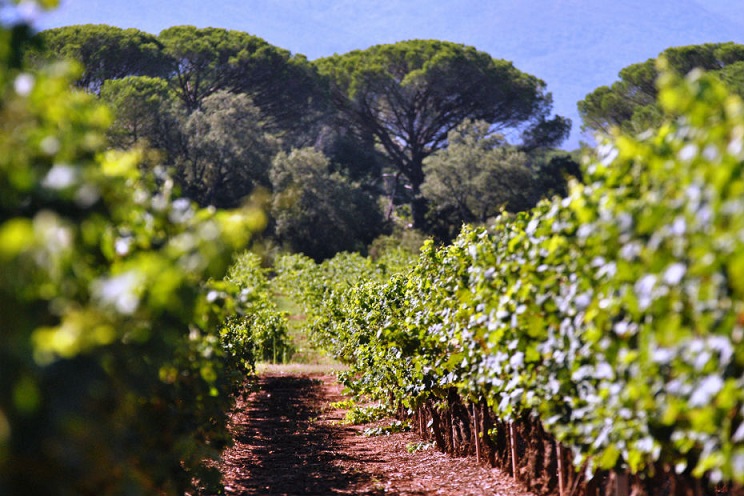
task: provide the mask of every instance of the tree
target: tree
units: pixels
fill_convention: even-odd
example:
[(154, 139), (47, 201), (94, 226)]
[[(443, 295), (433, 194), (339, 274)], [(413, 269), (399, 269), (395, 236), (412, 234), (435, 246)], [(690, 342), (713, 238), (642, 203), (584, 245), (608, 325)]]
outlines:
[(330, 159), (332, 170), (339, 173), (353, 181), (359, 182), (367, 187), (372, 188), (379, 182), (384, 168), (388, 162), (384, 154), (377, 148), (373, 140), (365, 140), (343, 128), (331, 125), (329, 121), (321, 130), (317, 136), (315, 147)]
[(730, 42), (669, 48), (661, 53), (659, 57), (625, 67), (619, 73), (620, 80), (609, 86), (601, 86), (586, 96), (584, 100), (578, 102), (578, 109), (583, 122), (582, 129), (606, 134), (615, 126), (628, 133), (639, 133), (658, 126), (663, 118), (663, 112), (657, 103), (658, 91), (656, 83), (659, 73), (657, 69), (657, 59), (664, 57), (672, 70), (683, 76), (696, 68), (714, 73), (735, 93), (744, 96), (744, 46)]
[(550, 198), (556, 196), (565, 197), (569, 191), (569, 179), (572, 178), (580, 182), (584, 181), (580, 163), (580, 152), (569, 153), (558, 150), (548, 150), (531, 155), (531, 166), (535, 180), (533, 185), (532, 202), (536, 204), (541, 198)]
[(276, 141), (261, 128), (262, 115), (248, 96), (220, 91), (204, 99), (201, 109), (192, 113), (186, 120), (183, 130), (185, 145), (184, 155), (176, 158), (176, 164), (185, 194), (201, 204), (227, 208), (236, 206), (257, 187), (269, 188), (268, 173), (272, 158), (276, 152)]
[(115, 113), (115, 120), (109, 131), (110, 144), (119, 148), (129, 148), (144, 141), (149, 145), (165, 151), (171, 147), (168, 140), (169, 130), (175, 125), (169, 117), (169, 108), (172, 102), (173, 95), (166, 80), (144, 76), (128, 76), (121, 79), (106, 80), (101, 88), (100, 98), (109, 104)]
[(733, 93), (737, 93), (739, 96), (744, 97), (744, 60), (727, 65), (717, 73), (721, 80)]
[(248, 94), (263, 113), (266, 125), (273, 131), (286, 131), (301, 134), (318, 115), (323, 108), (322, 85), (313, 67), (304, 56), (296, 55), (272, 45), (260, 38), (243, 32), (216, 28), (197, 28), (193, 26), (174, 26), (161, 32), (158, 38), (164, 45), (166, 54), (173, 60), (171, 80), (178, 95), (189, 112), (198, 109), (205, 98), (221, 90)]
[[(509, 62), (496, 59), (472, 47), (441, 41), (415, 40), (373, 47), (323, 59), (316, 62), (320, 73), (330, 78), (334, 100), (347, 125), (360, 135), (373, 138), (384, 150), (388, 158), (400, 174), (410, 183), (414, 196), (412, 207), (415, 227), (425, 227), (426, 202), (419, 190), (424, 181), (423, 160), (446, 145), (448, 133), (467, 118), (483, 120), (489, 123), (494, 131), (523, 131), (535, 126), (546, 126), (553, 101), (542, 80), (519, 71)], [(567, 127), (568, 122), (564, 120), (558, 127)]]
[(532, 206), (531, 197), (533, 174), (529, 167), (529, 156), (524, 152), (506, 146), (503, 137), (491, 132), (489, 124), (483, 121), (467, 120), (448, 134), (448, 148), (433, 153), (424, 162), (424, 173), (426, 178), (420, 189), (440, 216), (449, 212), (448, 222), (451, 228), (459, 229), (462, 223), (483, 223), (489, 218), (494, 217), (503, 209), (514, 212), (523, 210)]
[(339, 174), (330, 170), (330, 161), (321, 153), (311, 148), (296, 149), (289, 153), (281, 152), (275, 158), (272, 164), (270, 175), (274, 193), (272, 204), (272, 216), (275, 222), (275, 233), (279, 241), (287, 244), (293, 251), (301, 252), (317, 261), (329, 258), (341, 251), (362, 251), (382, 230), (382, 217), (379, 208), (372, 197), (364, 193), (359, 187)]
[(193, 26), (175, 26), (162, 31), (158, 37), (165, 47), (165, 53), (173, 59), (173, 72), (171, 76), (175, 88), (185, 107), (191, 111), (198, 109), (204, 99), (220, 90), (232, 90), (236, 85), (235, 79), (238, 67), (246, 62), (252, 55), (268, 45), (264, 40), (246, 33), (218, 28), (209, 28), (199, 29)]
[(527, 152), (542, 151), (559, 146), (570, 135), (571, 123), (570, 119), (560, 116), (556, 116), (550, 119), (543, 117), (534, 125), (525, 130), (522, 134), (522, 143), (519, 148)]
[(56, 28), (43, 31), (37, 35), (42, 47), (29, 56), (33, 59), (44, 61), (60, 59), (72, 59), (83, 65), (83, 73), (76, 83), (78, 87), (97, 93), (106, 80), (121, 78), (128, 76), (165, 76), (168, 72), (169, 64), (161, 44), (155, 36), (133, 28), (125, 29), (112, 26), (87, 24)]

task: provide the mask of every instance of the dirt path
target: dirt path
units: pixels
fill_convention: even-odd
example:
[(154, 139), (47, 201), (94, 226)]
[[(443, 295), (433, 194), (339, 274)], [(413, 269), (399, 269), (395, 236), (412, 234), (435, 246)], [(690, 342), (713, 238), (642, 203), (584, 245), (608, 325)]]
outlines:
[(369, 438), (360, 434), (365, 427), (339, 425), (345, 411), (330, 408), (329, 403), (341, 400), (340, 387), (332, 376), (321, 374), (287, 374), (271, 371), (262, 375), (259, 382), (260, 390), (239, 403), (233, 420), (236, 444), (226, 452), (223, 466), (226, 494), (231, 495), (406, 495), (476, 495), (531, 496), (517, 484), (497, 470), (479, 466), (471, 459), (452, 459), (434, 449), (409, 453), (405, 447), (420, 440), (412, 433), (401, 433)]

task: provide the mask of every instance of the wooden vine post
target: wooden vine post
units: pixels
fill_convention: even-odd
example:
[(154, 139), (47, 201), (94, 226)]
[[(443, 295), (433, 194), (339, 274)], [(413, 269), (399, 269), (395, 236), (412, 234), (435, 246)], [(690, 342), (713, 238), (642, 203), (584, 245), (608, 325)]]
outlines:
[(619, 472), (615, 471), (614, 474), (614, 484), (615, 496), (629, 496), (629, 477), (626, 471)]
[(450, 405), (448, 416), (450, 422), (451, 438), (451, 447), (453, 456), (458, 452), (457, 448), (456, 439), (457, 439), (456, 432), (456, 427), (454, 414), (453, 407)]
[(517, 479), (517, 458), (516, 435), (516, 430), (514, 424), (514, 422), (510, 422), (509, 427), (510, 447), (512, 462), (512, 473), (514, 478)]
[(565, 460), (565, 456), (564, 449), (561, 443), (557, 442), (556, 443), (557, 474), (558, 477), (559, 496), (566, 496), (566, 491), (567, 487), (566, 481)]
[(478, 419), (478, 413), (476, 403), (473, 403), (472, 406), (473, 414), (474, 434), (474, 438), (476, 454), (476, 460), (479, 464), (481, 460), (481, 446), (479, 434)]
[(428, 441), (428, 436), (426, 435), (425, 426), (425, 411), (423, 406), (419, 406), (418, 410), (419, 430), (420, 436), (424, 439)]

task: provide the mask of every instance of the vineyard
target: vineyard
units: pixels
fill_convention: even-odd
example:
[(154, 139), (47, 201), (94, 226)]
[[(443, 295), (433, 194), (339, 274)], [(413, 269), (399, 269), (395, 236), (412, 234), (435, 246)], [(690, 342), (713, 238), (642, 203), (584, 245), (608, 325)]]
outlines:
[[(183, 197), (155, 153), (143, 147), (114, 152), (105, 141), (113, 116), (97, 97), (70, 87), (82, 68), (63, 63), (30, 70), (20, 59), (29, 34), (20, 29), (0, 31), (0, 388), (0, 494), (50, 495), (149, 494), (219, 494), (225, 491), (219, 467), (222, 454), (232, 442), (228, 419), (260, 362), (287, 362), (296, 350), (290, 334), (300, 331), (346, 367), (339, 379), (361, 406), (356, 415), (377, 410), (397, 415), (397, 426), (408, 426), (441, 451), (503, 469), (537, 495), (744, 495), (744, 104), (713, 77), (694, 71), (684, 79), (660, 65), (659, 102), (666, 116), (659, 129), (636, 136), (618, 133), (585, 158), (583, 183), (573, 182), (566, 197), (543, 201), (529, 212), (502, 214), (486, 227), (464, 227), (453, 243), (441, 246), (427, 240), (417, 256), (391, 246), (372, 257), (346, 252), (319, 263), (303, 255), (278, 255), (269, 269), (259, 255), (245, 249), (268, 221), (256, 204), (233, 210), (202, 208)], [(300, 305), (303, 321), (292, 323), (276, 296)]]
[(744, 106), (712, 79), (694, 72), (685, 81), (668, 74), (660, 81), (662, 103), (669, 119), (658, 132), (635, 138), (621, 136), (599, 148), (597, 159), (586, 164), (587, 185), (574, 184), (568, 197), (541, 204), (528, 214), (504, 215), (487, 229), (465, 228), (453, 244), (439, 248), (428, 242), (413, 267), (403, 270), (383, 261), (371, 269), (353, 256), (339, 256), (320, 265), (294, 260), (277, 266), (277, 282), (288, 281), (305, 304), (314, 340), (350, 368), (341, 379), (356, 395), (377, 400), (400, 412), (424, 437), (454, 456), (472, 455), (506, 469), (541, 494), (741, 494), (744, 477), (744, 257)]

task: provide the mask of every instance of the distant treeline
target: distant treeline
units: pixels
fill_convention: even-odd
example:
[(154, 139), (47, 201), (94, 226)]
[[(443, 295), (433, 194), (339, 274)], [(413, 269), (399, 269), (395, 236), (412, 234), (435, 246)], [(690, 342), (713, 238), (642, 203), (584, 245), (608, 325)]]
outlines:
[[(250, 200), (263, 206), (272, 219), (263, 239), (270, 245), (304, 253), (320, 261), (341, 251), (364, 251), (377, 236), (410, 227), (446, 242), (454, 237), (464, 223), (482, 223), (504, 210), (514, 212), (530, 209), (543, 197), (565, 194), (567, 177), (580, 178), (577, 154), (557, 149), (570, 133), (571, 120), (552, 114), (552, 97), (541, 80), (470, 46), (435, 40), (416, 40), (383, 45), (312, 61), (243, 32), (216, 28), (171, 27), (156, 35), (104, 25), (80, 25), (39, 32), (31, 60), (34, 64), (62, 58), (80, 62), (78, 86), (108, 102), (116, 118), (109, 137), (112, 148), (143, 146), (158, 152), (149, 154), (152, 167), (166, 165), (184, 195), (202, 204), (228, 209)], [(619, 82), (596, 90), (578, 103), (585, 131), (609, 132), (613, 126), (641, 131), (658, 124), (660, 113), (656, 104), (656, 67), (654, 59), (622, 69)], [(744, 87), (744, 46), (731, 43), (668, 49), (663, 56), (682, 74), (696, 67), (718, 72), (722, 79), (740, 93)]]

